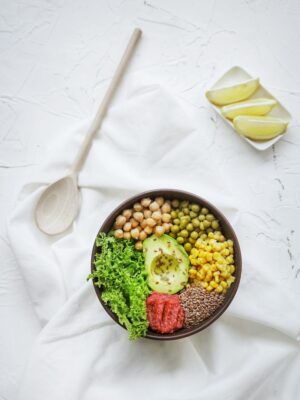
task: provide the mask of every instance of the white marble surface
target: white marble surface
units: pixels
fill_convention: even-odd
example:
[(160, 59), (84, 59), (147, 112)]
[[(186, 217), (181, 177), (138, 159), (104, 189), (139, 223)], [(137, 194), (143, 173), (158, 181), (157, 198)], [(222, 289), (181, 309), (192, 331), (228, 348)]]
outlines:
[[(198, 110), (199, 125), (207, 130), (215, 156), (211, 163), (232, 178), (231, 192), (240, 202), (242, 217), (239, 229), (243, 250), (253, 257), (262, 257), (262, 263), (273, 262), (275, 272), (282, 281), (300, 295), (300, 235), (298, 226), (300, 221), (300, 133), (298, 112), (300, 104), (300, 47), (300, 3), (296, 0), (243, 0), (213, 1), (181, 0), (92, 0), (84, 1), (34, 0), (14, 1), (2, 0), (0, 10), (0, 114), (1, 118), (0, 141), (0, 240), (1, 262), (0, 293), (0, 398), (13, 400), (28, 355), (40, 328), (31, 306), (15, 261), (7, 241), (5, 223), (7, 216), (14, 207), (18, 192), (25, 182), (30, 182), (31, 170), (42, 161), (50, 145), (63, 134), (64, 130), (93, 115), (108, 83), (120, 54), (133, 27), (140, 26), (144, 32), (143, 39), (128, 73), (128, 79), (145, 78), (163, 84)], [(260, 77), (263, 83), (291, 112), (293, 121), (285, 138), (264, 153), (257, 152), (232, 132), (213, 111), (204, 97), (204, 91), (227, 69), (234, 65), (241, 65), (252, 74)], [(271, 261), (263, 254), (255, 254), (255, 243), (263, 244), (267, 254), (273, 254)], [(296, 368), (295, 359), (290, 367)], [(126, 82), (122, 89), (126, 92)]]

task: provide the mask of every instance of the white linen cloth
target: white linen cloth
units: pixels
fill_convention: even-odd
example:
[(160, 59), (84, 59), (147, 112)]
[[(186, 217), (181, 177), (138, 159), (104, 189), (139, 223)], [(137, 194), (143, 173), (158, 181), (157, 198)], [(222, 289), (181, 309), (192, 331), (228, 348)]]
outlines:
[(252, 249), (243, 249), (244, 265), (241, 285), (234, 301), (224, 315), (208, 329), (190, 338), (169, 342), (163, 342), (141, 339), (130, 343), (127, 338), (127, 332), (114, 323), (102, 308), (96, 296), (91, 282), (85, 282), (90, 270), (90, 260), (93, 241), (104, 218), (121, 201), (136, 193), (153, 188), (177, 188), (191, 191), (210, 200), (225, 213), (238, 231), (240, 203), (228, 195), (225, 176), (214, 169), (213, 154), (210, 148), (210, 139), (206, 127), (198, 127), (192, 110), (183, 105), (162, 87), (150, 85), (130, 91), (126, 99), (111, 108), (99, 134), (94, 141), (88, 158), (79, 176), (82, 199), (81, 211), (73, 227), (63, 234), (55, 237), (48, 237), (38, 230), (34, 222), (34, 208), (45, 186), (61, 176), (72, 162), (90, 121), (64, 134), (30, 184), (23, 189), (14, 213), (8, 224), (10, 242), (18, 261), (26, 286), (42, 328), (27, 364), (19, 391), (19, 400), (34, 400), (153, 399), (171, 400), (206, 399), (297, 399), (297, 377), (293, 370), (280, 389), (276, 388), (282, 369), (292, 365), (298, 352), (300, 301), (288, 287), (283, 287), (272, 270), (272, 265), (265, 265), (262, 270), (257, 254), (264, 253), (258, 242)]

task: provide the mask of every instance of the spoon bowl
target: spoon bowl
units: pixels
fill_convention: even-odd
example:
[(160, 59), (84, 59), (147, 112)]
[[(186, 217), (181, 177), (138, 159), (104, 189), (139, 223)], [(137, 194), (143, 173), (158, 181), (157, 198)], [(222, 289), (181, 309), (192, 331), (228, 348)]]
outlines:
[(45, 233), (49, 235), (55, 235), (64, 231), (70, 226), (78, 214), (80, 202), (80, 197), (77, 182), (77, 178), (73, 173), (60, 179), (48, 186), (41, 196), (36, 207), (35, 217), (38, 227)]

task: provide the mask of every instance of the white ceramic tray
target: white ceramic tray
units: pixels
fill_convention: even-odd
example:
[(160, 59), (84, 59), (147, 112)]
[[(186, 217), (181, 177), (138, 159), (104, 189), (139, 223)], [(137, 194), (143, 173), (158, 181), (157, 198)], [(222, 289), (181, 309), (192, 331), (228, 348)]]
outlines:
[[(251, 75), (242, 68), (237, 65), (226, 72), (210, 89), (233, 85), (253, 78)], [(260, 81), (260, 85), (257, 90), (249, 99), (259, 98), (263, 97), (266, 98), (275, 99), (277, 103), (268, 115), (281, 118), (285, 120), (290, 123), (292, 119), (290, 113), (286, 109), (268, 90), (264, 88)], [(269, 148), (275, 143), (281, 139), (287, 133), (284, 133), (272, 139), (263, 141), (254, 141), (245, 137), (240, 136), (256, 149), (260, 151), (265, 150)], [(219, 115), (235, 130), (232, 122), (224, 117), (221, 112), (221, 107), (215, 105), (210, 103)]]

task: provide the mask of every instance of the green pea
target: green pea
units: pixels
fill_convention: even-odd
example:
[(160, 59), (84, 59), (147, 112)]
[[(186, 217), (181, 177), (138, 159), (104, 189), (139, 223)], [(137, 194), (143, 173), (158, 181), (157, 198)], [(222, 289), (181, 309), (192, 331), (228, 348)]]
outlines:
[(173, 224), (175, 225), (179, 225), (180, 223), (180, 219), (177, 218), (173, 220)]
[(182, 208), (188, 207), (189, 205), (189, 201), (183, 200), (185, 201), (181, 201), (180, 206)]
[(170, 231), (169, 236), (170, 236), (175, 239), (176, 239), (176, 234), (175, 234), (171, 232)]
[(172, 219), (176, 219), (177, 217), (177, 212), (175, 211), (171, 211), (171, 217)]
[(189, 215), (185, 215), (180, 219), (188, 222), (191, 220)]
[(204, 234), (204, 233), (200, 235), (200, 238), (203, 240), (207, 239), (207, 234)]
[(212, 224), (211, 225), (213, 229), (218, 229), (219, 225), (219, 222), (216, 220), (212, 221)]
[(192, 232), (194, 228), (192, 223), (189, 223), (186, 227), (186, 229), (190, 232)]
[(190, 238), (195, 239), (195, 241), (198, 237), (198, 233), (194, 231), (193, 231), (190, 236)]
[(184, 242), (184, 238), (180, 236), (177, 237), (177, 241), (179, 244), (183, 244)]
[(185, 243), (184, 247), (187, 252), (189, 253), (191, 251), (192, 247), (193, 246), (189, 243)]
[(196, 243), (196, 240), (192, 238), (189, 238), (189, 243), (194, 244)]
[(198, 218), (200, 222), (203, 222), (205, 220), (205, 216), (201, 214), (201, 216), (200, 214)]
[(198, 219), (194, 218), (192, 221), (192, 223), (195, 228), (198, 227), (199, 227), (200, 223)]
[(209, 228), (207, 229), (206, 230), (207, 233), (213, 232), (213, 229)]
[(204, 223), (202, 222), (200, 222), (200, 226), (199, 224), (201, 230), (203, 230), (204, 232), (205, 226), (204, 228)]
[(182, 210), (185, 215), (189, 215), (189, 208), (187, 207), (183, 208)]
[(180, 224), (181, 229), (185, 228), (187, 226), (188, 222), (187, 220), (181, 219)]
[(202, 207), (201, 214), (206, 215), (209, 213), (208, 209), (204, 207), (203, 209)]
[(179, 214), (177, 214), (179, 218), (183, 217), (185, 214), (181, 211), (179, 212), (177, 213)]
[(191, 210), (196, 213), (199, 213), (200, 209), (200, 206), (197, 204), (192, 204), (191, 206)]
[(177, 233), (179, 232), (179, 226), (177, 225), (172, 225), (171, 228), (171, 232), (176, 234)]
[(179, 202), (177, 199), (173, 199), (175, 200), (172, 200), (171, 204), (174, 208), (178, 208), (180, 203)]
[(207, 220), (205, 220), (204, 219), (203, 224), (205, 228), (209, 228), (211, 224), (211, 222)]
[(189, 215), (190, 215), (191, 218), (193, 218), (197, 217), (198, 214), (196, 212), (190, 211)]
[(180, 236), (184, 238), (186, 238), (190, 235), (189, 234), (187, 230), (183, 230), (180, 232)]
[(216, 218), (211, 214), (207, 214), (206, 216), (206, 220), (210, 221), (210, 222), (214, 220)]

